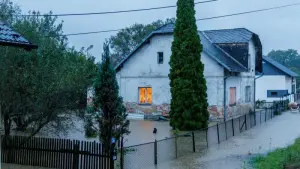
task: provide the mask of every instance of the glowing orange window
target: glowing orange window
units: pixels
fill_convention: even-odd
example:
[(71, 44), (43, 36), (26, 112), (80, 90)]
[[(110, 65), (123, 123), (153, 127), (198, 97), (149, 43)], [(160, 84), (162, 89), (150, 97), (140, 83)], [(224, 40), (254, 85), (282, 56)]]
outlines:
[(140, 88), (139, 89), (139, 103), (142, 104), (152, 104), (152, 88), (150, 87), (142, 87)]

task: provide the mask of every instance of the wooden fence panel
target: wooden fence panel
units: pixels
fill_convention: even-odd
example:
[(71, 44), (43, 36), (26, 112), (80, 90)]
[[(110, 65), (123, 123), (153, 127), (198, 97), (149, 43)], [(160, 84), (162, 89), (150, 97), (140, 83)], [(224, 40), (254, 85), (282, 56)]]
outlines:
[(24, 165), (36, 166), (53, 168), (64, 169), (108, 169), (110, 164), (110, 160), (109, 154), (103, 147), (100, 143), (94, 142), (88, 142), (75, 140), (71, 140), (50, 138), (40, 138), (34, 137), (29, 139), (24, 136), (6, 136), (8, 137), (1, 136), (2, 150), (2, 162), (6, 163), (10, 163)]

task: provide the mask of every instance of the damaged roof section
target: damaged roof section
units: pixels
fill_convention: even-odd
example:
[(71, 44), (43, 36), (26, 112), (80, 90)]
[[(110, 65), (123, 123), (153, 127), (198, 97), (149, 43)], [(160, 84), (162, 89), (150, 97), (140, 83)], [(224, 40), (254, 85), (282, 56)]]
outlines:
[[(260, 41), (257, 35), (248, 30), (244, 28), (238, 28), (234, 29), (215, 30), (205, 31), (199, 31), (199, 35), (203, 46), (203, 52), (207, 54), (216, 61), (229, 71), (234, 72), (248, 72), (248, 59), (249, 43), (252, 39), (255, 41), (256, 51), (257, 60), (256, 65), (257, 66), (256, 71), (261, 72), (262, 68), (261, 64), (262, 50)], [(127, 59), (137, 51), (141, 47), (145, 44), (149, 42), (150, 38), (155, 35), (168, 34), (173, 34), (174, 30), (174, 24), (167, 24), (158, 29), (154, 31), (133, 51), (119, 63), (116, 67), (117, 72), (120, 69), (121, 65), (125, 63)], [(239, 46), (239, 52), (233, 51), (232, 44), (235, 46)], [(230, 50), (225, 44), (231, 45)]]

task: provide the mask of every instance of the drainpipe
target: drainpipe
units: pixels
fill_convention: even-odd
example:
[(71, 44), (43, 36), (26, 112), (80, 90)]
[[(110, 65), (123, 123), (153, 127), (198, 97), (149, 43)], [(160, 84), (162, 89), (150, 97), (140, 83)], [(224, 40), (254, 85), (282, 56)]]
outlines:
[(223, 101), (224, 99), (223, 104), (224, 118), (224, 122), (226, 122), (227, 113), (226, 106), (226, 95), (227, 97), (226, 92), (226, 87), (227, 89), (226, 84), (226, 79), (230, 77), (231, 76), (228, 76), (224, 77), (224, 92)]
[[(263, 72), (262, 74), (254, 79), (254, 113), (256, 110), (256, 104), (255, 106), (256, 102), (256, 80), (260, 78), (265, 74)], [(255, 114), (256, 116), (256, 113)]]

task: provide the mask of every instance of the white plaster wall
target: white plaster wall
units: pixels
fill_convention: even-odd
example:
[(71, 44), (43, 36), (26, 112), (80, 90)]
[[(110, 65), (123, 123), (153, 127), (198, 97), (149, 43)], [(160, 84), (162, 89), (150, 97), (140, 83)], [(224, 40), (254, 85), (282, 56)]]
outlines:
[[(252, 39), (249, 43), (249, 58), (248, 62), (250, 66), (249, 68), (249, 72), (243, 72), (239, 74), (239, 76), (228, 77), (226, 81), (226, 105), (229, 105), (230, 98), (230, 94), (229, 91), (230, 87), (236, 87), (236, 100), (237, 104), (246, 104), (244, 103), (250, 104), (254, 104), (254, 89), (255, 69), (255, 63), (256, 59), (255, 50), (255, 46), (253, 41)], [(245, 86), (250, 86), (251, 91), (250, 102), (246, 102), (245, 98), (246, 94), (245, 88), (247, 87)]]
[(257, 79), (256, 82), (256, 100), (265, 100), (268, 102), (272, 102), (276, 100), (281, 100), (278, 98), (268, 98), (267, 95), (267, 90), (286, 90), (287, 88), (286, 82), (286, 78), (284, 75), (280, 76), (279, 75), (277, 75), (272, 76), (262, 76), (262, 77)]
[[(238, 77), (229, 77), (226, 81), (226, 101), (226, 105), (229, 105), (230, 97), (230, 92), (229, 94), (230, 88), (231, 87), (236, 87), (236, 103), (239, 104), (250, 104), (254, 103), (254, 79), (246, 76), (242, 77), (236, 76)], [(246, 102), (246, 89), (245, 91), (246, 86), (250, 86), (251, 93), (250, 98), (250, 102)]]
[[(150, 44), (146, 44), (128, 59), (123, 66), (123, 68), (117, 73), (117, 77), (119, 85), (120, 90), (120, 94), (123, 98), (125, 102), (138, 102), (138, 87), (152, 87), (153, 97), (153, 104), (159, 104), (170, 103), (171, 97), (170, 93), (169, 80), (168, 76), (170, 67), (169, 62), (171, 54), (171, 47), (173, 39), (173, 35), (163, 35), (159, 36), (154, 36), (151, 40)], [(208, 101), (209, 105), (223, 105), (223, 84), (224, 68), (204, 53), (202, 53), (201, 60), (204, 64), (204, 75), (206, 79), (207, 83), (208, 91), (207, 89), (208, 97)], [(157, 52), (164, 52), (164, 64), (158, 64), (157, 62)]]

